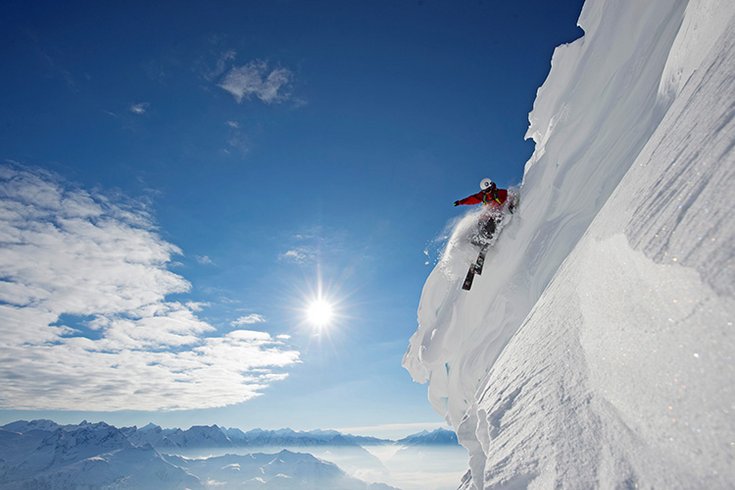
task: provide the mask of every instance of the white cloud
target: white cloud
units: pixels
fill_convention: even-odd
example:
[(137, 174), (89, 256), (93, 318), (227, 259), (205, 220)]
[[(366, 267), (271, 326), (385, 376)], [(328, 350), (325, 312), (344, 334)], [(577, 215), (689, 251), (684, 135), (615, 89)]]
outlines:
[(214, 67), (204, 69), (202, 75), (204, 79), (211, 81), (221, 76), (228, 68), (232, 61), (236, 58), (237, 54), (235, 50), (227, 50), (220, 55), (217, 60)]
[(202, 256), (197, 255), (195, 258), (198, 263), (202, 265), (211, 265), (214, 263), (210, 257), (206, 255), (202, 255)]
[(110, 198), (70, 186), (51, 174), (11, 165), (0, 165), (0, 364), (0, 408), (29, 409), (114, 410), (124, 409), (147, 410), (205, 408), (243, 402), (258, 395), (264, 387), (286, 376), (282, 369), (299, 361), (299, 353), (288, 349), (267, 333), (240, 330), (222, 335), (211, 325), (196, 316), (202, 304), (169, 300), (168, 295), (190, 291), (190, 283), (168, 269), (173, 255), (181, 253), (177, 247), (161, 239), (149, 214), (135, 202), (113, 202)]
[(297, 249), (291, 249), (281, 254), (279, 257), (280, 260), (299, 263), (302, 263), (310, 260), (311, 254), (305, 250)]
[(145, 102), (140, 102), (142, 103), (138, 103), (132, 104), (129, 108), (130, 112), (138, 115), (142, 115), (146, 113), (150, 105), (149, 103)]
[(250, 324), (265, 323), (266, 319), (262, 315), (258, 314), (248, 314), (250, 315), (243, 316), (232, 322), (231, 325), (235, 326), (250, 325)]
[(202, 311), (205, 307), (209, 306), (209, 303), (201, 302), (197, 302), (191, 301), (186, 303), (185, 302), (186, 307), (192, 311), (197, 312)]
[(249, 99), (253, 96), (268, 104), (282, 102), (289, 99), (290, 95), (288, 91), (293, 75), (291, 71), (285, 68), (269, 69), (268, 64), (261, 60), (254, 60), (244, 65), (231, 68), (224, 76), (218, 86), (230, 93), (234, 96), (238, 103)]
[(280, 340), (287, 340), (291, 339), (291, 336), (287, 334), (280, 334), (282, 335), (277, 335), (276, 338)]
[(240, 127), (240, 126), (239, 122), (231, 120), (227, 120), (225, 124), (229, 127), (233, 129), (239, 129)]

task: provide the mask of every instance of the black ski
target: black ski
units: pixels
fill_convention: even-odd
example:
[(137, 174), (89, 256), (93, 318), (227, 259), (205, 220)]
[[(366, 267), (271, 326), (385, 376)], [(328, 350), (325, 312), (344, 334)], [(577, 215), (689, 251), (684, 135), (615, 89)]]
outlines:
[(471, 288), (474, 279), (476, 267), (476, 264), (472, 263), (470, 266), (467, 274), (462, 286), (462, 289), (465, 290), (469, 291)]
[(462, 289), (469, 291), (471, 288), (474, 280), (475, 274), (480, 275), (482, 272), (487, 251), (489, 247), (485, 244), (481, 249), (478, 256), (476, 262), (470, 265), (469, 269), (462, 286)]
[(485, 258), (489, 247), (488, 245), (484, 245), (481, 249), (476, 261), (475, 274), (481, 275), (483, 270)]

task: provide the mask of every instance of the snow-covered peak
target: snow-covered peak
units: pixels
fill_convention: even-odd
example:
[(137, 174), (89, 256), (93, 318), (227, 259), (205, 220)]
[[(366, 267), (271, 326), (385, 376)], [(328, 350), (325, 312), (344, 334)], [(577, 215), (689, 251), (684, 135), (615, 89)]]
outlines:
[(43, 440), (43, 445), (53, 446), (58, 456), (64, 458), (76, 458), (86, 454), (94, 454), (108, 450), (132, 447), (129, 441), (119, 429), (104, 423), (95, 424), (81, 424), (77, 427), (64, 430), (56, 430)]
[[(386, 485), (368, 483), (349, 476), (336, 465), (308, 454), (284, 450), (275, 454), (260, 453), (191, 459), (179, 456), (162, 455), (149, 445), (135, 446), (130, 443), (122, 430), (103, 424), (84, 423), (51, 432), (36, 430), (14, 432), (0, 428), (0, 488), (134, 488), (163, 490), (188, 488), (192, 489), (217, 487), (232, 488), (292, 488), (318, 490), (396, 490)], [(197, 434), (216, 433), (217, 426), (196, 426), (180, 433)], [(134, 431), (132, 433), (149, 434), (154, 431)]]
[(339, 435), (341, 435), (341, 433), (335, 430), (328, 430), (317, 429), (309, 431), (309, 434), (316, 436), (325, 437), (335, 437)]
[(345, 434), (332, 430), (295, 431), (289, 428), (273, 430), (254, 429), (244, 433), (244, 438), (240, 441), (250, 446), (317, 446), (321, 445), (352, 446), (379, 444), (383, 444), (390, 441), (369, 437), (356, 436)]
[(440, 428), (430, 432), (425, 430), (419, 433), (411, 435), (397, 441), (398, 444), (405, 445), (457, 445), (458, 442), (456, 434), (450, 430)]
[(198, 449), (232, 447), (272, 447), (276, 446), (291, 447), (324, 446), (351, 446), (389, 444), (393, 441), (369, 437), (348, 435), (334, 430), (325, 430), (295, 431), (289, 428), (273, 430), (254, 429), (246, 432), (236, 428), (226, 428), (215, 425), (193, 426), (185, 430), (178, 428), (164, 428), (152, 423), (139, 428), (135, 426), (125, 427), (118, 429), (103, 422), (91, 423), (87, 421), (74, 425), (60, 425), (50, 420), (40, 420), (28, 421), (21, 420), (4, 425), (1, 430), (21, 433), (33, 430), (52, 433), (58, 430), (76, 434), (81, 430), (91, 431), (95, 433), (110, 431), (121, 434), (134, 446), (148, 445), (162, 449)]
[(246, 435), (242, 430), (235, 428), (222, 428), (222, 432), (235, 444), (242, 443), (246, 440)]
[(24, 433), (32, 430), (51, 431), (57, 430), (60, 426), (58, 423), (45, 419), (37, 419), (32, 421), (20, 420), (9, 423), (1, 427), (3, 429), (14, 432)]
[(274, 435), (279, 437), (286, 436), (291, 436), (295, 434), (296, 432), (289, 428), (285, 428), (283, 429), (279, 429), (271, 431), (262, 431), (265, 432), (269, 432)]
[(181, 447), (228, 447), (234, 445), (230, 439), (221, 428), (215, 425), (209, 426), (193, 426), (184, 431), (178, 430), (164, 434), (166, 438)]
[(158, 432), (162, 431), (161, 427), (151, 422), (137, 430), (145, 432), (149, 431), (153, 431)]

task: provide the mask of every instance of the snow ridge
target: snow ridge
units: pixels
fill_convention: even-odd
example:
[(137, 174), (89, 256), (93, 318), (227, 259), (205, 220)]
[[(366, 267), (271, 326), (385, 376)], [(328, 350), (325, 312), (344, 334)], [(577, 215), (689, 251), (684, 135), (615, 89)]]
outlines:
[[(593, 487), (727, 488), (735, 484), (732, 408), (735, 404), (732, 326), (735, 309), (735, 225), (730, 200), (735, 182), (735, 105), (735, 4), (715, 0), (626, 2), (591, 0), (585, 3), (579, 22), (585, 37), (555, 50), (548, 79), (538, 92), (528, 131), (537, 148), (526, 166), (520, 208), (485, 262), (486, 271), (467, 294), (456, 283), (473, 251), (465, 243), (451, 240), (423, 289), (418, 324), (403, 362), (415, 380), (429, 383), (429, 401), (456, 429), (461, 443), (470, 451), (470, 469), (462, 488)], [(456, 230), (473, 226), (476, 216), (471, 212), (457, 224)]]

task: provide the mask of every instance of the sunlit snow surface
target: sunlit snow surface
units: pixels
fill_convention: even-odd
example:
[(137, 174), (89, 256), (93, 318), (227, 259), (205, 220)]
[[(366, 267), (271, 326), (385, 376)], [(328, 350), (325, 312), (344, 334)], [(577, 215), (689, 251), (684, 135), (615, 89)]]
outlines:
[[(469, 293), (459, 287), (474, 251), (462, 241), (451, 243), (425, 284), (419, 309), (419, 326), (403, 362), (416, 381), (428, 382), (431, 403), (457, 430), (461, 441), (471, 452), (471, 476), (462, 485), (467, 488), (589, 488), (593, 487), (730, 488), (735, 485), (735, 342), (732, 338), (735, 318), (735, 219), (732, 211), (735, 185), (735, 2), (654, 0), (643, 2), (587, 1), (579, 22), (586, 36), (555, 51), (550, 76), (538, 93), (528, 134), (536, 141), (536, 151), (526, 166), (520, 210), (503, 232)], [(458, 225), (467, 227), (475, 217), (467, 216)]]

